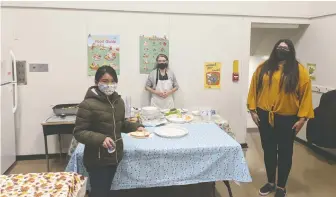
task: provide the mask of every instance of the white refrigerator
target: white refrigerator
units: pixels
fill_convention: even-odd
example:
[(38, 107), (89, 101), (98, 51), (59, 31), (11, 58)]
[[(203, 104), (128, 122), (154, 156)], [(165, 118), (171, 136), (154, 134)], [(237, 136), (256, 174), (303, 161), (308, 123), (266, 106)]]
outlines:
[(1, 124), (0, 130), (1, 132), (0, 136), (1, 142), (1, 149), (0, 147), (1, 159), (0, 166), (2, 174), (11, 167), (11, 166), (16, 160), (16, 146), (15, 121), (14, 116), (17, 109), (18, 103), (18, 92), (16, 76), (16, 61), (14, 53), (11, 51), (2, 51), (1, 66), (1, 87), (0, 98), (1, 104), (0, 108)]

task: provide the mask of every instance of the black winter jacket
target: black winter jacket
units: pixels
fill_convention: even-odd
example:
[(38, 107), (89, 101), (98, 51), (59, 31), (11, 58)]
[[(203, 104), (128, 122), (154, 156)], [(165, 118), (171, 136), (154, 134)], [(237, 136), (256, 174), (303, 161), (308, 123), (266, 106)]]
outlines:
[(315, 118), (308, 121), (307, 126), (307, 131), (306, 135), (308, 142), (312, 143), (320, 147), (327, 148), (336, 148), (336, 89), (323, 94), (321, 97), (319, 106), (314, 110), (315, 114)]

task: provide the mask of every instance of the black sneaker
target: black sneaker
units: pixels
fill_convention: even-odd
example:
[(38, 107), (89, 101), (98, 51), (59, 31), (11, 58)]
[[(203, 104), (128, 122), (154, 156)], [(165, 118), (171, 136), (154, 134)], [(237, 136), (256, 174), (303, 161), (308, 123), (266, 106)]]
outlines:
[(286, 195), (286, 190), (285, 190), (278, 188), (276, 190), (275, 197), (285, 197)]
[(261, 196), (265, 196), (275, 191), (275, 187), (276, 189), (275, 185), (273, 185), (269, 183), (266, 184), (262, 187), (260, 188), (259, 193)]

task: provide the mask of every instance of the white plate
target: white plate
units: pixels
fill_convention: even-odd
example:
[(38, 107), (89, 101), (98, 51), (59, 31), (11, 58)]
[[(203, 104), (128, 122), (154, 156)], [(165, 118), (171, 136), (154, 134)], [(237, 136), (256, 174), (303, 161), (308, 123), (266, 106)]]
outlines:
[(200, 111), (192, 111), (192, 114), (195, 116), (200, 116)]
[[(172, 114), (174, 115), (170, 115), (166, 117), (168, 121), (172, 122), (173, 123), (177, 123), (181, 124), (182, 123), (186, 123), (190, 122), (195, 118), (191, 115), (182, 115), (182, 118), (179, 118), (178, 115)], [(185, 117), (188, 116), (191, 118), (188, 120), (186, 120)]]
[[(162, 113), (166, 113), (170, 112), (170, 109), (161, 109), (160, 112)], [(183, 113), (187, 113), (188, 111), (188, 109), (176, 109), (180, 112)]]
[(172, 126), (165, 126), (159, 127), (155, 129), (154, 133), (161, 137), (172, 138), (177, 138), (182, 137), (188, 134), (189, 133), (187, 129), (179, 126), (174, 126), (170, 125)]
[(143, 125), (146, 127), (155, 127), (160, 125), (164, 125), (164, 124), (168, 123), (166, 119), (162, 119), (158, 120), (157, 119), (155, 120), (151, 120), (143, 121), (142, 124)]
[(144, 114), (148, 115), (160, 113), (159, 109), (158, 108), (149, 106), (150, 107), (146, 107), (142, 108), (141, 113)]
[(180, 109), (182, 113), (187, 113), (188, 111), (188, 109)]
[(157, 107), (149, 106), (147, 107), (143, 107), (142, 110), (149, 111), (154, 111), (159, 109)]

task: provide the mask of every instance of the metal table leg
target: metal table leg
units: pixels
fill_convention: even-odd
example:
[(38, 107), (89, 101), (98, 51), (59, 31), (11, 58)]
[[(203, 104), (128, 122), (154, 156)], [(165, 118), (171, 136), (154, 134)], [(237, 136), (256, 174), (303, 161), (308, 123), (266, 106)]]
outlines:
[(62, 160), (62, 145), (61, 134), (59, 133), (58, 132), (59, 144), (60, 158), (60, 163)]
[(47, 167), (47, 171), (50, 172), (49, 161), (48, 148), (47, 137), (48, 136), (44, 135), (45, 150), (46, 157)]
[(232, 197), (233, 197), (231, 187), (229, 181), (223, 181), (226, 186), (228, 190), (229, 196)]

